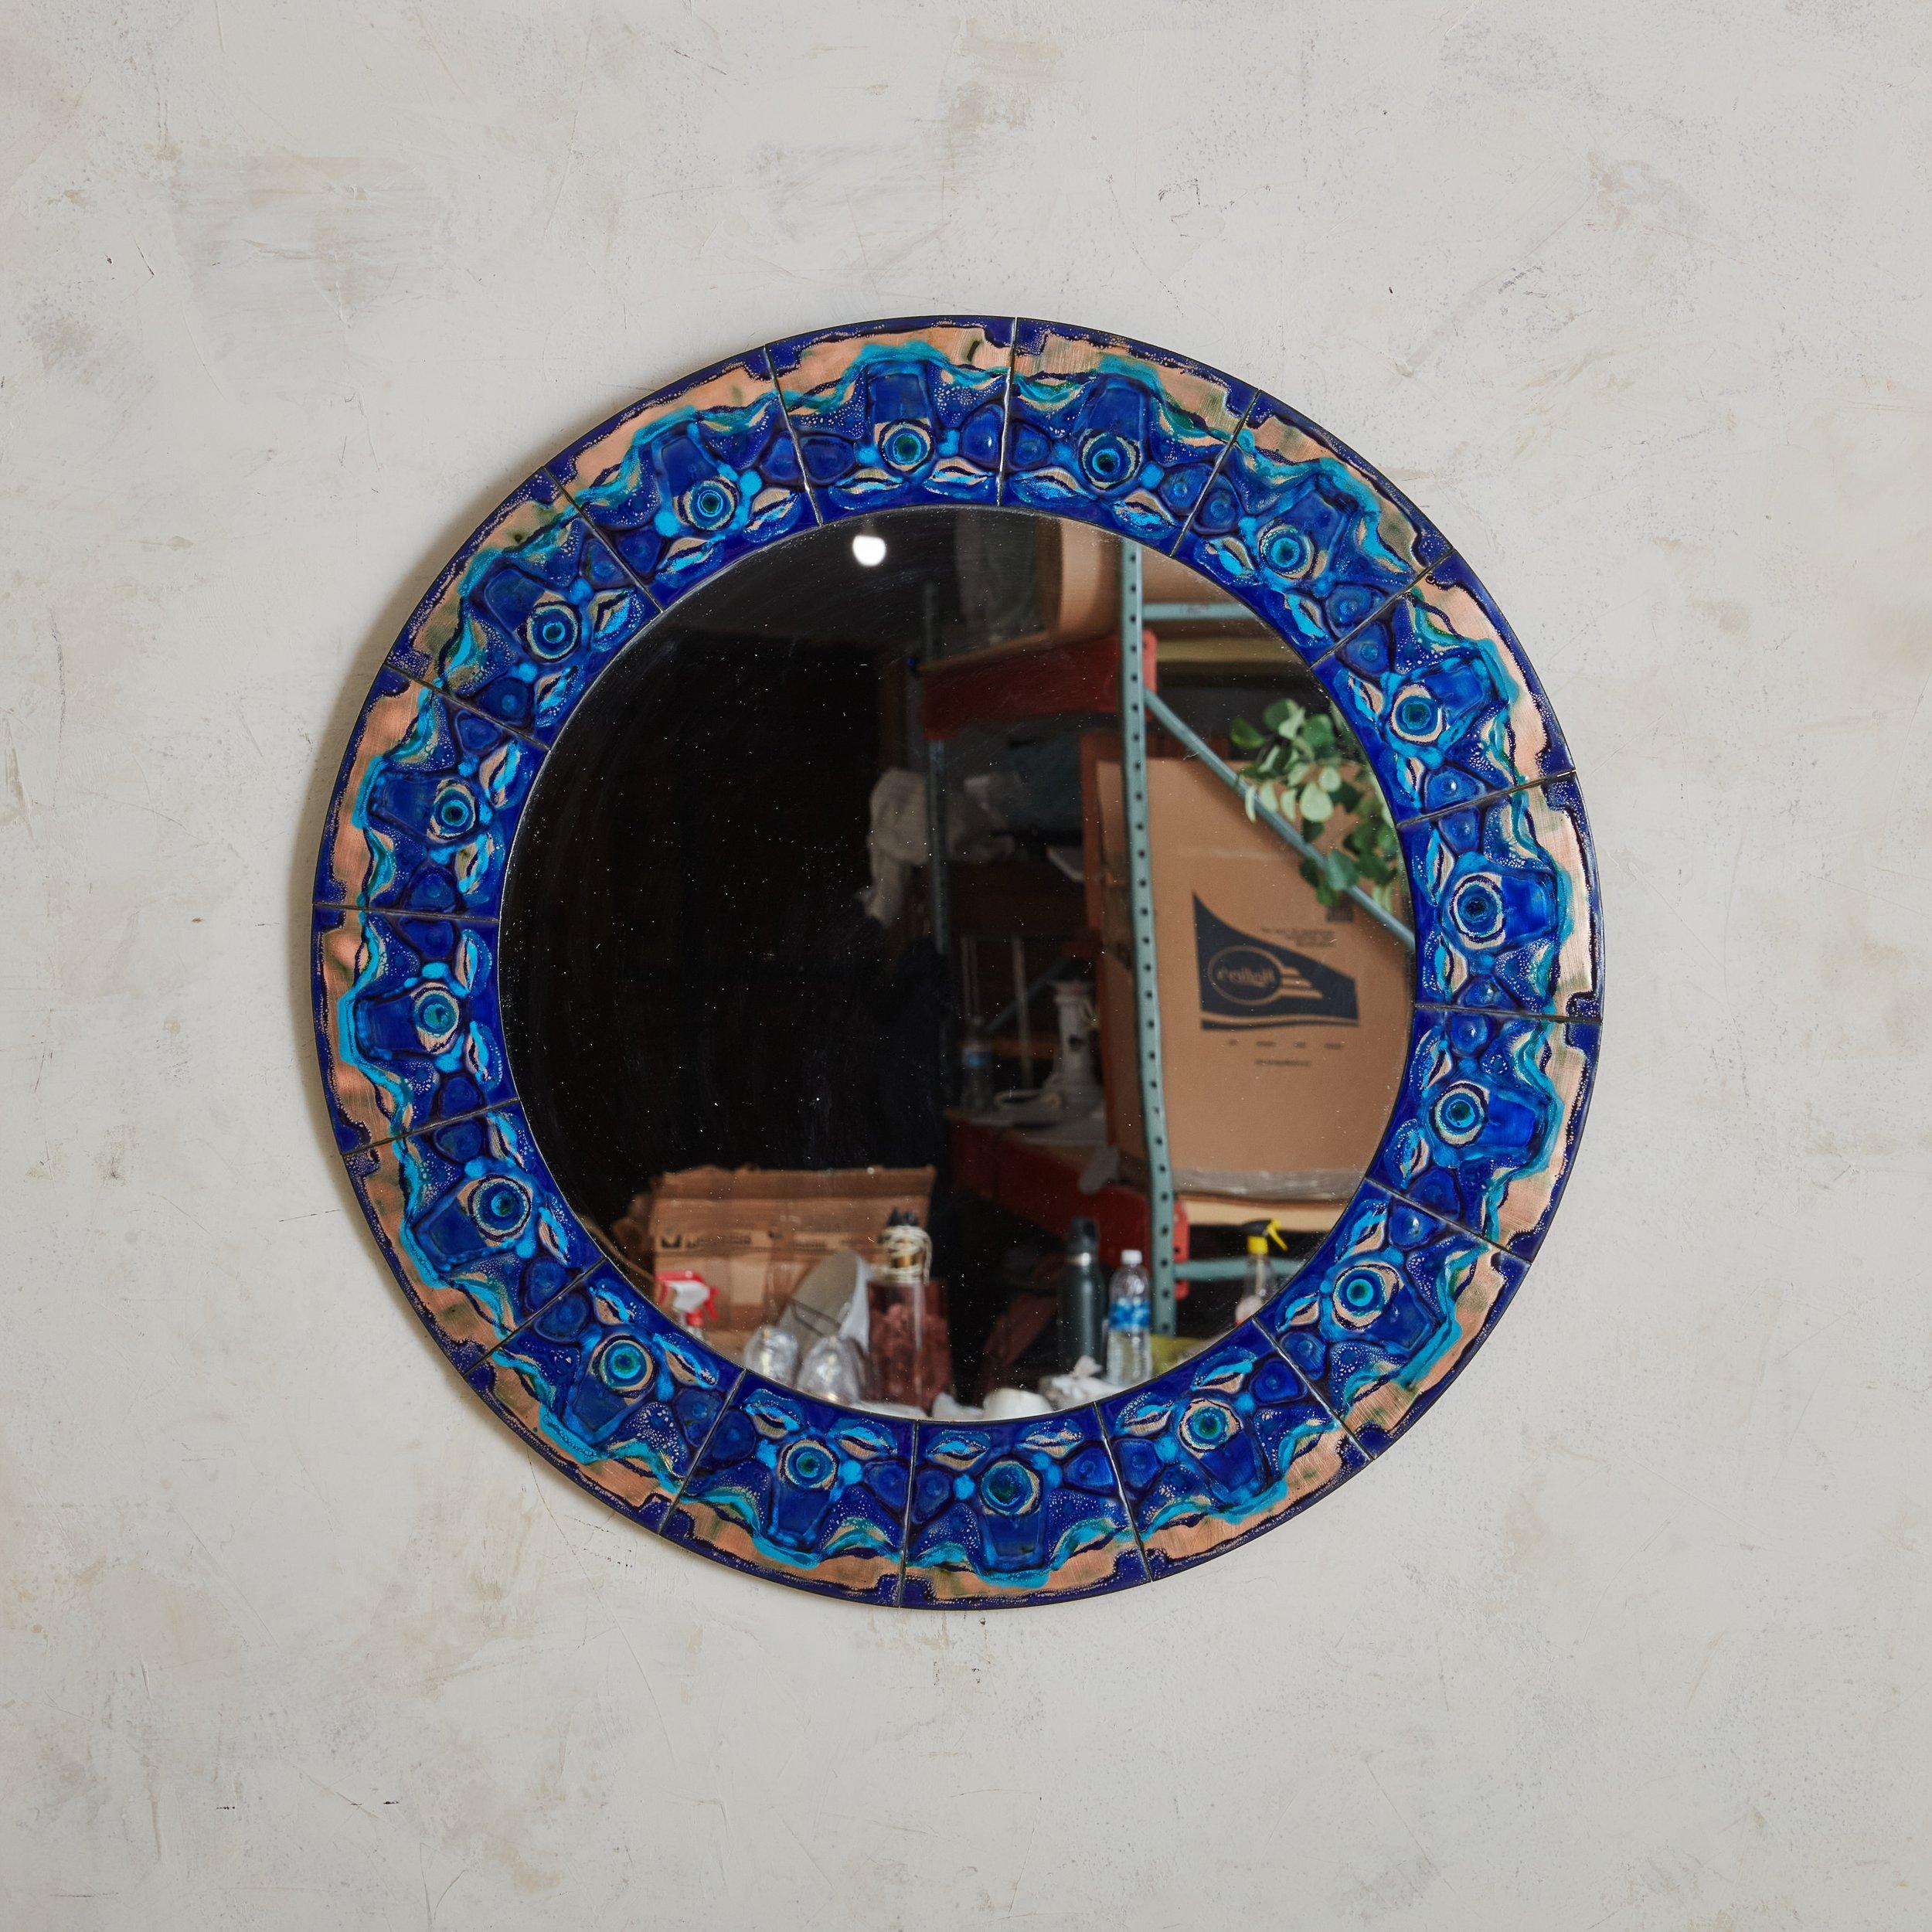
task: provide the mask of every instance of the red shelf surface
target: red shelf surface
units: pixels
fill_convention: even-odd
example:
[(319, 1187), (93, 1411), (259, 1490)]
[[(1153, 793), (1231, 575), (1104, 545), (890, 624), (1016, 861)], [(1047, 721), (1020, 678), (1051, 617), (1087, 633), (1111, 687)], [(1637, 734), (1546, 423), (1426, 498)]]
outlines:
[[(1148, 1205), (1141, 1192), (1120, 1183), (1111, 1183), (1092, 1194), (1083, 1193), (1077, 1185), (1089, 1151), (1080, 1148), (1042, 1145), (1015, 1130), (956, 1117), (951, 1124), (954, 1185), (980, 1195), (1057, 1237), (1064, 1238), (1073, 1218), (1086, 1215), (1098, 1224), (1102, 1264), (1111, 1268), (1127, 1247), (1147, 1251), (1150, 1240)], [(1176, 1260), (1187, 1256), (1188, 1227), (1185, 1215), (1176, 1214)]]
[[(1119, 705), (1119, 634), (1117, 631), (1076, 639), (1043, 639), (998, 645), (931, 663), (923, 671), (921, 699), (922, 725), (929, 740), (946, 740), (973, 724), (1022, 723), (1067, 714), (1115, 713)], [(1147, 629), (1143, 631), (1144, 675), (1150, 689), (1155, 686), (1155, 634)]]

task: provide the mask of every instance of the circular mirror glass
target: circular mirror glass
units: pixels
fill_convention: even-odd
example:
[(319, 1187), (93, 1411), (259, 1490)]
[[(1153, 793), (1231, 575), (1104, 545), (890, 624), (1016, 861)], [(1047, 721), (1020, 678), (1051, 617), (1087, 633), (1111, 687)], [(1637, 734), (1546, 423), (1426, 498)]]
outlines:
[(1353, 739), (1291, 647), (1185, 566), (1084, 525), (1012, 510), (908, 510), (800, 535), (760, 552), (681, 601), (618, 655), (557, 739), (519, 827), (502, 910), (502, 984), (511, 1071), (545, 1160), (573, 1207), (658, 1304), (718, 1352), (782, 1383), (850, 1405), (946, 1419), (1074, 1407), (1172, 1367), (1233, 1326), (1291, 1274), (1341, 1213), (1374, 1152), (1401, 1082), (1410, 1029), (1410, 912), (1390, 813)]

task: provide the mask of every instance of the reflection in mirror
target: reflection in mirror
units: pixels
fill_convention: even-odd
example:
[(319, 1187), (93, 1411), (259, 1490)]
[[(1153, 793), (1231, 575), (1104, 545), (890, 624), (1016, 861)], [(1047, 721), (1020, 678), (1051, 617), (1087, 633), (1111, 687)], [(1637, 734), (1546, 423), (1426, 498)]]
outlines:
[[(600, 680), (547, 757), (519, 835), (503, 913), (503, 985), (512, 1070), (545, 1158), (575, 1206), (670, 1317), (765, 1376), (835, 1401), (944, 1418), (1034, 1413), (1093, 1400), (1185, 1359), (1277, 1291), (1335, 1219), (1370, 1159), (1396, 1096), (1410, 1025), (1407, 906), (1390, 817), (1352, 738), (1290, 647), (1183, 566), (1143, 552), (1137, 587), (1114, 539), (1087, 526), (1014, 512), (906, 511), (777, 544), (672, 607)], [(1138, 696), (1121, 682), (1137, 594), (1145, 628), (1125, 664), (1147, 686), (1145, 787), (1130, 784)], [(1147, 1129), (1163, 1117), (1175, 1204), (1170, 1241), (1160, 1247), (1160, 1134)]]

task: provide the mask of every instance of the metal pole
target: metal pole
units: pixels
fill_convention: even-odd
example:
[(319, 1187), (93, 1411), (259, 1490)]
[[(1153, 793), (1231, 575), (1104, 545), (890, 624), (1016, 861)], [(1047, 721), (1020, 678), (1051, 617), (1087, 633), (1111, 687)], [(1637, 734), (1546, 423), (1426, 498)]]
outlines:
[[(1191, 1281), (1223, 1281), (1245, 1279), (1251, 1267), (1248, 1258), (1240, 1257), (1178, 1264), (1175, 1274), (1181, 1278)], [(1277, 1287), (1292, 1277), (1304, 1264), (1299, 1260), (1270, 1260), (1271, 1279)]]
[(1138, 544), (1124, 537), (1120, 541), (1120, 719), (1138, 1066), (1148, 1177), (1153, 1329), (1171, 1336), (1175, 1328), (1175, 1198), (1164, 1095), (1158, 965), (1155, 947), (1148, 794), (1148, 690), (1145, 676), (1142, 557)]
[[(1165, 730), (1179, 740), (1192, 756), (1200, 760), (1235, 794), (1246, 801), (1253, 790), (1154, 692), (1147, 692), (1145, 706)], [(1253, 814), (1301, 856), (1321, 864), (1321, 852), (1282, 816), (1256, 800)], [(1362, 906), (1413, 953), (1415, 949), (1415, 936), (1411, 929), (1355, 885), (1345, 888), (1348, 896)]]

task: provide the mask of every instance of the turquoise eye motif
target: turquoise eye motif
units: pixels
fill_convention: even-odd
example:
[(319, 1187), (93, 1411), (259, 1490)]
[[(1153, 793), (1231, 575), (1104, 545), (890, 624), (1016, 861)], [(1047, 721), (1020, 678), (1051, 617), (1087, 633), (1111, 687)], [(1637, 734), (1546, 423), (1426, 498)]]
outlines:
[(1364, 1327), (1379, 1314), (1391, 1298), (1397, 1284), (1393, 1271), (1385, 1266), (1368, 1264), (1347, 1270), (1337, 1281), (1332, 1294), (1335, 1315), (1345, 1326)]
[(500, 1178), (484, 1182), (475, 1191), (471, 1202), (472, 1215), (480, 1229), (488, 1236), (499, 1241), (509, 1240), (520, 1231), (529, 1219), (532, 1200), (527, 1190), (511, 1179)]
[(1437, 705), (1426, 692), (1412, 688), (1400, 694), (1392, 709), (1393, 726), (1400, 736), (1413, 742), (1423, 742), (1439, 734), (1441, 718)]
[(682, 505), (686, 520), (696, 529), (709, 531), (719, 529), (729, 522), (736, 507), (736, 493), (721, 479), (707, 479), (696, 485), (686, 495)]
[(567, 604), (552, 604), (537, 607), (526, 623), (526, 639), (533, 655), (543, 660), (554, 660), (568, 654), (576, 646), (580, 631), (576, 612)]
[(461, 1024), (461, 1010), (454, 996), (440, 987), (423, 988), (415, 1001), (414, 1017), (418, 1032), (426, 1047), (434, 1049), (446, 1044)]
[(475, 798), (467, 786), (451, 781), (438, 787), (432, 806), (433, 821), (438, 832), (450, 838), (461, 838), (474, 828), (479, 817)]
[(809, 1489), (829, 1488), (836, 1472), (836, 1461), (828, 1448), (816, 1441), (807, 1440), (791, 1444), (781, 1454), (779, 1463), (780, 1475), (795, 1486)]
[(1450, 903), (1451, 916), (1458, 931), (1473, 941), (1485, 942), (1495, 939), (1502, 931), (1504, 918), (1504, 901), (1495, 881), (1480, 874), (1464, 880), (1454, 891)]
[(981, 1498), (988, 1509), (1005, 1517), (1022, 1515), (1037, 1504), (1043, 1488), (1039, 1474), (1026, 1463), (1009, 1458), (995, 1461), (987, 1471), (980, 1484)]
[(1483, 1091), (1469, 1083), (1460, 1083), (1444, 1091), (1434, 1104), (1431, 1117), (1438, 1136), (1451, 1145), (1463, 1145), (1473, 1140), (1481, 1131), (1487, 1112)]
[(1131, 478), (1138, 467), (1138, 451), (1124, 439), (1113, 434), (1100, 433), (1089, 437), (1080, 452), (1082, 466), (1090, 479), (1103, 489), (1115, 488)]
[(619, 1393), (628, 1393), (640, 1387), (650, 1375), (651, 1362), (648, 1353), (633, 1337), (621, 1335), (608, 1338), (594, 1351), (590, 1364), (591, 1372), (603, 1384)]
[(1261, 558), (1270, 570), (1281, 576), (1298, 578), (1311, 570), (1316, 557), (1314, 545), (1305, 532), (1292, 526), (1283, 526), (1270, 530), (1264, 536), (1259, 546)]
[(902, 423), (890, 426), (879, 437), (880, 455), (886, 467), (903, 474), (916, 470), (929, 459), (933, 447), (930, 434), (920, 424)]
[(1185, 1446), (1196, 1453), (1204, 1453), (1219, 1447), (1236, 1432), (1239, 1423), (1233, 1410), (1223, 1402), (1207, 1399), (1198, 1399), (1189, 1404), (1181, 1420), (1179, 1433)]

